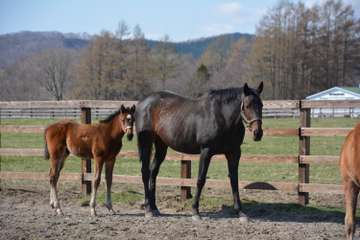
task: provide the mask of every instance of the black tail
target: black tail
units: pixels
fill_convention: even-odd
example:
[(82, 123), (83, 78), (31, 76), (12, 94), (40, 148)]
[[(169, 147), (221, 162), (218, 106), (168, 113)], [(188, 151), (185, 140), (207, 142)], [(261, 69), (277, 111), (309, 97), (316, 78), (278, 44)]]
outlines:
[(149, 131), (142, 131), (144, 132), (137, 133), (138, 141), (137, 140), (138, 146), (139, 160), (142, 161), (145, 159), (143, 158), (150, 159), (151, 153), (152, 152), (153, 138), (152, 133)]
[(46, 137), (44, 133), (44, 144), (45, 142), (44, 151), (44, 156), (45, 160), (48, 160), (50, 157), (47, 144)]

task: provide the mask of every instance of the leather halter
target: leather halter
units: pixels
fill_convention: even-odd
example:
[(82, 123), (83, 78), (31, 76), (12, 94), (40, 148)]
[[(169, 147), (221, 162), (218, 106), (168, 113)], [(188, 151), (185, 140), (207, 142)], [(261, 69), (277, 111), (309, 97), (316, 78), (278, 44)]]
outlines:
[(247, 119), (244, 112), (244, 104), (242, 100), (241, 105), (241, 109), (240, 114), (242, 118), (242, 120), (245, 126), (250, 129), (253, 122), (258, 121), (262, 122), (262, 120), (261, 119), (257, 117), (250, 120)]

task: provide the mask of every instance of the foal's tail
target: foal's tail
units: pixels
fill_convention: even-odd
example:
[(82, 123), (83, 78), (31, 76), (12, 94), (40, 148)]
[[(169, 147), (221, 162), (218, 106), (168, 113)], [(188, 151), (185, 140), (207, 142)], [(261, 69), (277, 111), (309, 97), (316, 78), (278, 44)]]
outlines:
[(45, 160), (48, 160), (50, 157), (47, 144), (46, 135), (46, 131), (45, 129), (44, 136), (44, 144), (45, 142), (44, 149), (44, 156)]

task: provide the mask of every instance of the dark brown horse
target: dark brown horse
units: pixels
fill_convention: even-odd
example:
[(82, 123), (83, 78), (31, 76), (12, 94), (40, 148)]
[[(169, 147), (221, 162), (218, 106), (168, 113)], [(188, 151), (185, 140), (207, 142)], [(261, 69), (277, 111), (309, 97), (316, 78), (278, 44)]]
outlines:
[(92, 185), (92, 191), (90, 203), (91, 211), (91, 215), (95, 216), (96, 194), (101, 178), (101, 173), (104, 162), (105, 164), (105, 172), (107, 191), (105, 205), (109, 210), (113, 212), (111, 198), (112, 175), (116, 157), (120, 151), (122, 146), (122, 138), (125, 133), (130, 141), (133, 136), (133, 129), (135, 106), (127, 108), (122, 105), (120, 109), (105, 119), (96, 124), (80, 124), (74, 121), (66, 120), (53, 124), (47, 127), (44, 134), (45, 140), (45, 158), (50, 160), (50, 206), (55, 209), (58, 214), (62, 214), (58, 198), (57, 188), (57, 184), (60, 172), (69, 153), (82, 158), (90, 158), (94, 159), (94, 175)]
[(360, 187), (360, 124), (358, 124), (347, 136), (343, 145), (340, 157), (340, 169), (344, 185), (345, 203), (346, 212), (345, 221), (346, 236), (348, 240), (353, 239), (355, 230), (355, 217), (357, 201), (358, 196)]
[[(262, 102), (259, 96), (263, 89), (262, 82), (257, 89), (250, 89), (247, 84), (240, 88), (232, 88), (220, 90), (214, 90), (199, 99), (191, 99), (168, 92), (158, 92), (150, 95), (138, 103), (135, 115), (136, 129), (138, 140), (139, 157), (142, 163), (142, 177), (145, 195), (145, 216), (152, 216), (160, 214), (156, 204), (155, 196), (156, 180), (160, 166), (166, 155), (168, 147), (180, 152), (191, 154), (200, 154), (200, 159), (196, 193), (192, 207), (194, 220), (200, 219), (199, 210), (199, 198), (204, 185), (211, 157), (216, 154), (225, 154), (228, 164), (228, 168), (234, 203), (234, 207), (239, 216), (241, 221), (247, 221), (247, 216), (241, 212), (241, 204), (238, 189), (238, 167), (241, 154), (240, 145), (242, 144), (245, 133), (245, 125), (252, 130), (254, 140), (259, 141), (262, 137)], [(149, 169), (151, 152), (154, 143), (155, 149), (154, 159)]]

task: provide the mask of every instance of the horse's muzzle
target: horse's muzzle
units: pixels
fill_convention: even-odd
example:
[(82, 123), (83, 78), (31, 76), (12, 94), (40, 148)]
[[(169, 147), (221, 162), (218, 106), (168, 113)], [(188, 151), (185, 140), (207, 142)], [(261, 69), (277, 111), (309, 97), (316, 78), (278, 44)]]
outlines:
[(261, 128), (259, 129), (255, 129), (253, 132), (253, 140), (256, 141), (260, 141), (262, 138), (263, 134), (263, 130)]
[(134, 134), (133, 133), (133, 129), (131, 127), (127, 127), (126, 130), (127, 139), (130, 141), (132, 140)]

